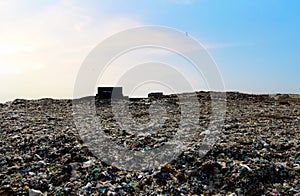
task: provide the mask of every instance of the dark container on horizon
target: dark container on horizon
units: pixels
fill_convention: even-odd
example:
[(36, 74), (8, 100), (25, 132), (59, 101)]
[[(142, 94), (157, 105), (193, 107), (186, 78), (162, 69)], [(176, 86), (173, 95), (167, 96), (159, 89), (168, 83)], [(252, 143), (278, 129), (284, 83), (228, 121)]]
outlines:
[(97, 98), (106, 99), (111, 99), (113, 95), (113, 98), (123, 98), (124, 96), (123, 97), (122, 87), (98, 87), (98, 93), (96, 95)]

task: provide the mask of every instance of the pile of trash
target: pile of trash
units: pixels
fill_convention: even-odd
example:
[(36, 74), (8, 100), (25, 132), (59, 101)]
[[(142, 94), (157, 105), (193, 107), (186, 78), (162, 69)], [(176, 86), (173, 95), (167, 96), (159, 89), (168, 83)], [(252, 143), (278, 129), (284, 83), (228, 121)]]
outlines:
[[(199, 150), (199, 140), (194, 139), (188, 147), (176, 158), (157, 167), (150, 167), (144, 170), (126, 170), (103, 161), (93, 154), (75, 125), (73, 115), (72, 100), (55, 100), (51, 99), (27, 100), (18, 99), (12, 102), (0, 104), (0, 195), (99, 195), (232, 195), (300, 195), (300, 102), (298, 98), (291, 99), (287, 96), (276, 98), (265, 95), (250, 95), (231, 92), (227, 94), (227, 108), (224, 123), (220, 126), (221, 133), (217, 141), (203, 157)], [(150, 133), (136, 134), (129, 130), (123, 130), (117, 127), (110, 105), (104, 101), (98, 100), (96, 106), (100, 122), (107, 127), (105, 134), (110, 137), (112, 142), (134, 151), (152, 150), (161, 146), (172, 138), (180, 124), (180, 107), (168, 97), (163, 99), (164, 103), (168, 103), (167, 117), (163, 123)], [(210, 94), (202, 91), (198, 96), (201, 104), (199, 122), (199, 137), (211, 133), (208, 129), (210, 121)], [(146, 98), (129, 103), (134, 121), (149, 122), (149, 107), (151, 101)]]

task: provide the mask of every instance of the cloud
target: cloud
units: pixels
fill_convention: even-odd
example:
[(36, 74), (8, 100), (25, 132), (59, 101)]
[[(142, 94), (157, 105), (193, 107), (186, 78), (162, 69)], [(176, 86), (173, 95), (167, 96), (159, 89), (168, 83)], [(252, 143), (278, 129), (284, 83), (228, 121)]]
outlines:
[(31, 64), (19, 63), (15, 63), (11, 61), (4, 61), (0, 60), (0, 75), (20, 74), (23, 73), (29, 72), (29, 73), (34, 70), (42, 69), (45, 66), (42, 64), (35, 63)]
[[(110, 13), (110, 9), (104, 2), (95, 7), (88, 1), (84, 3), (80, 1), (49, 1), (41, 3), (33, 0), (5, 0), (0, 2), (0, 77), (3, 82), (0, 83), (0, 87), (2, 91), (0, 102), (19, 97), (37, 98), (42, 97), (72, 97), (74, 84), (77, 74), (82, 62), (93, 48), (106, 38), (122, 30), (142, 25), (142, 21), (139, 21), (128, 15), (118, 15)], [(170, 52), (162, 51), (149, 50), (142, 54), (141, 52), (119, 61), (120, 65), (125, 63), (130, 64), (136, 62), (132, 59), (140, 59), (139, 63), (156, 59), (164, 62), (176, 64), (185, 63), (176, 58), (170, 59)], [(234, 47), (236, 44), (206, 44), (206, 49), (215, 48)], [(175, 3), (193, 3), (189, 0), (169, 0)], [(112, 70), (112, 74), (118, 74), (118, 67)], [(112, 82), (108, 77), (107, 82)]]
[[(104, 6), (96, 9), (91, 9), (92, 5), (86, 4), (83, 6), (71, 1), (60, 1), (49, 3), (49, 1), (47, 6), (41, 5), (36, 1), (21, 1), (14, 0), (10, 1), (1, 1), (0, 6), (0, 44), (0, 77), (5, 78), (5, 82), (1, 82), (0, 89), (7, 89), (8, 84), (11, 89), (21, 89), (17, 95), (10, 94), (11, 90), (3, 91), (0, 101), (9, 100), (16, 96), (36, 98), (46, 96), (44, 88), (48, 89), (49, 94), (55, 97), (71, 97), (74, 83), (79, 67), (86, 56), (95, 46), (107, 37), (122, 30), (135, 26), (141, 25), (141, 22), (131, 18), (130, 16), (118, 15), (111, 16), (109, 12), (109, 8)], [(16, 74), (19, 78), (18, 82), (16, 79)]]

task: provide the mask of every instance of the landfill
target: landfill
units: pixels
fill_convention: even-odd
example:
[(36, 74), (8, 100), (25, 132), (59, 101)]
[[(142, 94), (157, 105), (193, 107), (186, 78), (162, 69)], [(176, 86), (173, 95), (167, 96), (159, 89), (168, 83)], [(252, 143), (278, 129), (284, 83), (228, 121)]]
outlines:
[[(13, 101), (0, 104), (0, 196), (11, 195), (27, 195), (31, 196), (50, 195), (60, 196), (65, 195), (220, 195), (238, 196), (243, 195), (289, 195), (300, 196), (300, 96), (284, 95), (257, 95), (228, 92), (226, 96), (226, 114), (220, 127), (220, 133), (218, 139), (204, 155), (199, 152), (199, 140), (191, 138), (191, 144), (175, 158), (156, 167), (139, 170), (128, 170), (106, 162), (97, 157), (84, 141), (84, 135), (80, 134), (74, 122), (74, 112), (72, 108), (72, 100), (57, 100), (48, 98), (36, 100), (17, 99)], [(169, 107), (165, 123), (150, 133), (145, 132), (141, 135), (132, 133), (131, 130), (123, 130), (117, 127), (112, 110), (106, 100), (96, 100), (97, 113), (101, 122), (107, 129), (103, 131), (111, 138), (111, 142), (136, 151), (149, 151), (160, 147), (174, 135), (180, 123), (180, 107), (172, 102), (173, 98), (167, 96), (159, 99)], [(199, 138), (204, 137), (212, 132), (209, 128), (211, 109), (210, 92), (198, 92), (198, 97), (201, 104), (199, 122)], [(149, 122), (149, 106), (154, 100), (144, 99), (129, 101), (130, 108), (134, 121)]]

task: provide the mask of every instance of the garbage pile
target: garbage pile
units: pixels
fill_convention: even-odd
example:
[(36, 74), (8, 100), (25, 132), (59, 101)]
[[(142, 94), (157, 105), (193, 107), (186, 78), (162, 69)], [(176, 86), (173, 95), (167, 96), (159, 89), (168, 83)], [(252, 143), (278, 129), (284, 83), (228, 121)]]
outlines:
[[(227, 94), (227, 109), (224, 122), (220, 128), (221, 132), (217, 142), (213, 146), (204, 156), (198, 152), (200, 147), (198, 140), (193, 140), (190, 146), (181, 153), (178, 157), (155, 168), (150, 167), (145, 170), (135, 170), (129, 171), (107, 163), (95, 156), (83, 140), (74, 123), (73, 118), (72, 101), (47, 99), (35, 100), (26, 100), (18, 99), (12, 102), (0, 104), (0, 195), (99, 195), (248, 195), (300, 195), (300, 98), (292, 98), (285, 96), (275, 98), (264, 95), (250, 95), (231, 92)], [(109, 136), (112, 142), (135, 151), (151, 150), (159, 147), (172, 138), (180, 124), (180, 107), (173, 101), (174, 97), (166, 97), (162, 100), (168, 104), (167, 118), (164, 123), (150, 133), (139, 134), (132, 134), (130, 130), (123, 130), (118, 128), (109, 104), (105, 101), (97, 100), (96, 107), (100, 122), (106, 126), (105, 134)], [(201, 104), (199, 122), (199, 136), (209, 134), (210, 110), (210, 94), (202, 91), (198, 96)], [(128, 103), (134, 120), (142, 122), (149, 122), (149, 109), (151, 101), (147, 98)]]

